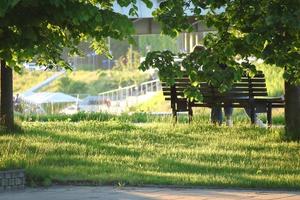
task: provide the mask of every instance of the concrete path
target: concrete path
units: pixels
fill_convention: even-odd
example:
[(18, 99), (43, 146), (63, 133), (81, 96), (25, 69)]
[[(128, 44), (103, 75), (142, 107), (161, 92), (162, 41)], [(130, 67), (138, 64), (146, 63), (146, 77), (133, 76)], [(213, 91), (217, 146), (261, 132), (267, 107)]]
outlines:
[(143, 188), (131, 187), (118, 188), (114, 187), (95, 187), (73, 186), (56, 186), (45, 189), (41, 188), (34, 189), (30, 188), (20, 191), (0, 193), (0, 200), (208, 200), (212, 199), (217, 200), (272, 200), (300, 200), (300, 191), (296, 192), (278, 191), (266, 191), (244, 190), (214, 189), (193, 189), (171, 188), (155, 188), (147, 187)]

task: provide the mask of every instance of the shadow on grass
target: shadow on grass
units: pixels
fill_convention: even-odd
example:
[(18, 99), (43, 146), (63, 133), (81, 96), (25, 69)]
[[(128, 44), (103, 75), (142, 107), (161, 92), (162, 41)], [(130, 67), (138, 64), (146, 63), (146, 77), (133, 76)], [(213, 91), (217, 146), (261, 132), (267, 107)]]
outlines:
[[(242, 143), (237, 146), (226, 146), (224, 141), (231, 141), (228, 137), (231, 133), (221, 127), (214, 128), (207, 125), (201, 128), (191, 126), (191, 131), (201, 131), (196, 134), (190, 134), (179, 127), (159, 134), (155, 128), (146, 128), (125, 124), (98, 124), (89, 123), (83, 126), (64, 124), (60, 125), (50, 124), (37, 127), (30, 127), (25, 134), (32, 143), (27, 145), (27, 149), (28, 159), (38, 156), (38, 161), (28, 161), (26, 166), (29, 180), (46, 183), (50, 180), (73, 181), (82, 180), (87, 181), (95, 181), (99, 183), (113, 183), (124, 182), (132, 185), (149, 184), (197, 185), (251, 187), (255, 185), (262, 187), (283, 188), (287, 186), (294, 188), (299, 186), (295, 180), (281, 179), (276, 180), (276, 176), (296, 176), (300, 173), (299, 168), (277, 167), (278, 162), (283, 166), (286, 158), (281, 155), (281, 151), (286, 152), (290, 150), (288, 146), (276, 145), (265, 145), (263, 141), (249, 142)], [(260, 154), (278, 151), (280, 154), (272, 154), (260, 155)], [(213, 133), (209, 135), (203, 135), (208, 129)], [(259, 132), (252, 135), (258, 139)], [(251, 130), (246, 127), (240, 130)], [(261, 133), (269, 135), (265, 130)], [(239, 134), (234, 132), (234, 138)], [(76, 130), (76, 134), (69, 133)], [(101, 127), (101, 132), (96, 131)], [(223, 141), (220, 137), (225, 137)], [(256, 153), (255, 157), (251, 153)]]
[[(293, 172), (288, 173), (278, 170), (273, 170), (270, 172), (264, 172), (258, 175), (256, 169), (247, 168), (212, 166), (209, 163), (205, 164), (191, 164), (174, 161), (162, 164), (157, 162), (149, 163), (144, 163), (144, 170), (135, 166), (126, 166), (126, 163), (119, 162), (116, 160), (113, 162), (93, 161), (83, 160), (79, 158), (66, 158), (62, 160), (52, 157), (48, 157), (45, 164), (28, 170), (32, 180), (37, 180), (41, 182), (46, 179), (50, 179), (56, 182), (63, 183), (83, 183), (87, 185), (115, 185), (119, 183), (126, 185), (142, 185), (146, 184), (165, 185), (191, 185), (233, 187), (260, 188), (274, 188), (295, 189), (299, 188), (300, 184), (295, 181), (291, 181), (287, 179), (275, 179), (279, 176), (283, 177)], [(51, 163), (56, 163), (58, 160), (61, 164), (52, 166)], [(143, 165), (143, 161), (136, 164)]]

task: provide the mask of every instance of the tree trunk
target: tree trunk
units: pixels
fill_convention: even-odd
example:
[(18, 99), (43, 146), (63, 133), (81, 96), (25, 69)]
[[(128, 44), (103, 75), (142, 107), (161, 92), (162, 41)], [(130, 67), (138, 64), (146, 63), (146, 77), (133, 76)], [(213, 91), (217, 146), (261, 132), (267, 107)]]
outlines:
[(285, 108), (285, 118), (286, 126), (285, 124), (286, 133), (287, 137), (293, 140), (300, 140), (300, 85), (292, 85), (286, 82), (285, 85), (285, 99), (286, 103)]
[(1, 125), (2, 125), (9, 130), (12, 130), (14, 126), (13, 104), (13, 75), (12, 70), (11, 68), (7, 68), (4, 60), (1, 60), (1, 108), (0, 113)]

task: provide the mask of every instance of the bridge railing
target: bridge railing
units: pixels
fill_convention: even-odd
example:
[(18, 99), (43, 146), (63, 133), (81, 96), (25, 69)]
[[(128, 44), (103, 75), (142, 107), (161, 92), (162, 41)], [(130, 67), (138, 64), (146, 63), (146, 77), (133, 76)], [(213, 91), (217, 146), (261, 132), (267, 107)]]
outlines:
[(159, 79), (154, 80), (148, 81), (137, 85), (133, 85), (121, 88), (108, 91), (104, 92), (98, 94), (98, 97), (101, 102), (104, 102), (108, 100), (111, 101), (121, 101), (126, 99), (129, 97), (133, 96), (137, 96), (144, 95), (150, 92), (156, 92), (161, 90), (161, 85)]

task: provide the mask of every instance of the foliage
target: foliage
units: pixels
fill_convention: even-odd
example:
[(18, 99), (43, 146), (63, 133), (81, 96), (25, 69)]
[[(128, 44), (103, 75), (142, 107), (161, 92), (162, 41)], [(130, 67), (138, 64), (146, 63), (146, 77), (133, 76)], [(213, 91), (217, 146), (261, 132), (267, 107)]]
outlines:
[(86, 83), (79, 81), (71, 81), (71, 79), (67, 77), (63, 77), (60, 79), (59, 86), (58, 90), (61, 92), (72, 94), (81, 93), (79, 92), (85, 91), (87, 90), (87, 86)]
[(178, 47), (176, 39), (170, 37), (166, 35), (140, 35), (138, 38), (139, 52), (140, 52), (142, 56), (146, 56), (149, 51), (160, 51), (168, 49), (169, 50), (173, 52), (178, 52)]
[(136, 71), (136, 70), (140, 64), (140, 56), (139, 52), (135, 51), (131, 48), (128, 48), (126, 55), (122, 56), (117, 60), (116, 64), (113, 69), (115, 69), (123, 71)]
[(167, 50), (162, 52), (158, 51), (153, 51), (148, 53), (145, 61), (141, 63), (140, 67), (138, 68), (144, 71), (148, 70), (150, 68), (157, 68), (159, 69), (158, 74), (161, 80), (168, 83), (173, 84), (175, 83), (175, 78), (180, 77), (182, 76), (181, 67), (179, 63), (174, 62), (174, 56), (175, 56), (171, 51)]
[[(69, 66), (61, 57), (64, 48), (67, 47), (72, 54), (75, 53), (79, 54), (78, 47), (79, 42), (85, 40), (92, 41), (91, 46), (98, 54), (104, 53), (109, 55), (105, 43), (105, 38), (109, 36), (116, 39), (130, 39), (134, 31), (131, 20), (126, 16), (113, 12), (112, 7), (114, 1), (91, 0), (83, 1), (78, 0), (74, 1), (66, 0), (55, 1), (51, 0), (43, 0), (43, 1), (29, 0), (25, 1), (17, 0), (11, 1), (1, 1), (0, 18), (0, 58), (5, 60), (8, 66), (19, 70), (23, 62), (35, 59), (39, 65), (45, 65), (51, 67), (57, 65), (68, 68)], [(136, 0), (116, 0), (121, 7), (131, 6), (129, 14), (134, 15), (137, 11)], [(153, 6), (150, 0), (142, 0), (149, 7)]]
[[(268, 0), (226, 1), (222, 0), (210, 1), (193, 1), (175, 0), (161, 2), (159, 9), (155, 13), (157, 20), (161, 23), (164, 33), (172, 36), (176, 36), (180, 32), (187, 30), (192, 30), (191, 24), (188, 23), (189, 18), (185, 11), (190, 10), (196, 17), (196, 19), (203, 20), (210, 27), (214, 28), (216, 32), (207, 34), (203, 42), (206, 49), (199, 52), (194, 52), (186, 56), (183, 61), (183, 66), (186, 70), (193, 85), (197, 86), (200, 80), (206, 81), (217, 87), (222, 91), (228, 90), (234, 81), (239, 80), (243, 71), (246, 70), (252, 75), (256, 72), (255, 67), (248, 59), (251, 56), (263, 59), (266, 64), (275, 65), (285, 69), (284, 79), (292, 83), (299, 83), (300, 79), (300, 51), (300, 39), (299, 35), (300, 31), (300, 26), (299, 22), (300, 14), (300, 2), (296, 0), (286, 1), (274, 0), (270, 1)], [(154, 54), (149, 54), (147, 60), (142, 64), (141, 69), (144, 70), (153, 67), (160, 68), (162, 79), (168, 80), (171, 85), (173, 80), (167, 78), (177, 76), (179, 69), (167, 52), (157, 52)], [(220, 64), (227, 65), (224, 69), (220, 68)], [(202, 66), (202, 70), (199, 70), (199, 66)], [(207, 14), (203, 15), (204, 9)], [(238, 60), (242, 61), (241, 65)], [(174, 67), (170, 66), (174, 63)]]
[(51, 122), (45, 123), (35, 122), (23, 123), (24, 133), (11, 135), (1, 134), (0, 139), (0, 169), (25, 167), (27, 179), (36, 184), (51, 183), (75, 183), (79, 182), (116, 185), (121, 182), (130, 185), (144, 185), (148, 184), (167, 185), (210, 186), (248, 188), (269, 188), (296, 189), (300, 187), (300, 173), (299, 142), (287, 142), (281, 139), (282, 129), (266, 130), (248, 127), (243, 124), (234, 128), (216, 127), (210, 125), (205, 122), (192, 124), (179, 124), (174, 126), (170, 123), (135, 124), (115, 122), (82, 121), (77, 123), (69, 122)]

